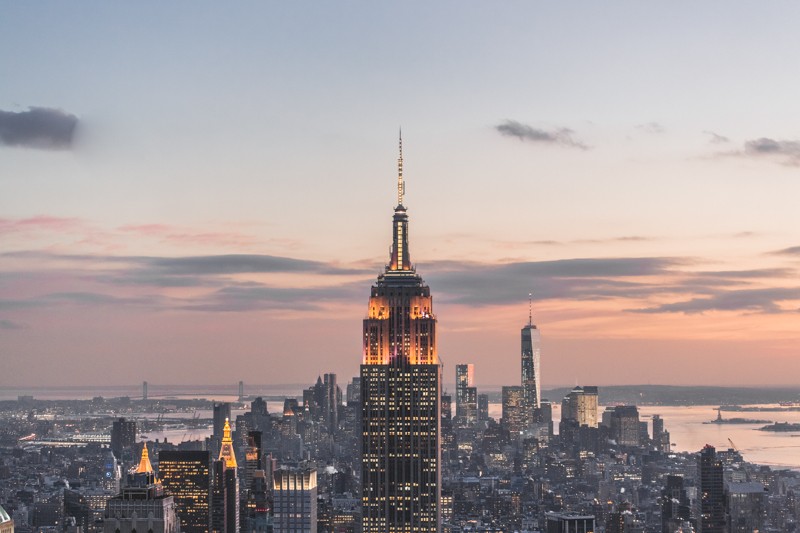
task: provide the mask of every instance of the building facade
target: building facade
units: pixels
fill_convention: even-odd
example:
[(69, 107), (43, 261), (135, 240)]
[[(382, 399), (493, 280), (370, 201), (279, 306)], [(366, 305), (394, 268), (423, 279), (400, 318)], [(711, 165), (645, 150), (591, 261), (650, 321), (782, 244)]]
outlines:
[(532, 310), (529, 314), (529, 322), (521, 329), (521, 383), (524, 390), (526, 405), (526, 414), (527, 424), (531, 425), (534, 421), (534, 413), (540, 407), (541, 395), (540, 359), (541, 345), (540, 331), (532, 321)]
[(113, 422), (111, 436), (111, 449), (117, 459), (122, 459), (122, 453), (125, 449), (129, 449), (133, 447), (136, 441), (137, 427), (136, 421), (120, 418)]
[(180, 521), (182, 533), (206, 533), (210, 530), (211, 512), (211, 497), (212, 463), (210, 451), (189, 451), (161, 450), (159, 454), (159, 477), (163, 486), (167, 493), (173, 496)]
[(367, 316), (363, 322), (363, 358), (361, 367), (362, 431), (362, 529), (363, 533), (416, 532), (438, 532), (440, 527), (441, 458), (440, 441), (441, 372), (436, 345), (436, 318), (433, 312), (430, 290), (411, 264), (408, 243), (408, 217), (403, 203), (402, 140), (398, 162), (398, 200), (393, 219), (393, 244), (389, 263), (371, 290)]
[(288, 468), (284, 467), (275, 471), (273, 481), (273, 496), (274, 500), (273, 513), (273, 533), (317, 533), (317, 473), (315, 468)]
[(145, 444), (140, 462), (134, 474), (129, 475), (119, 495), (107, 501), (104, 516), (104, 533), (179, 533), (180, 525), (173, 498), (165, 493), (163, 487), (156, 478), (148, 456), (148, 451)]
[(696, 501), (697, 509), (697, 533), (723, 533), (727, 531), (723, 472), (722, 462), (717, 458), (715, 447), (707, 445), (698, 453), (698, 492)]
[(211, 519), (212, 531), (224, 533), (238, 533), (240, 529), (240, 515), (239, 492), (238, 467), (231, 435), (230, 420), (226, 419), (224, 423), (220, 450), (218, 460), (214, 462)]
[(581, 426), (598, 427), (598, 388), (595, 386), (587, 386), (585, 387), (577, 386), (562, 400), (562, 412), (561, 416), (562, 420), (574, 420)]
[(477, 420), (477, 389), (474, 385), (474, 364), (456, 364), (456, 423), (460, 425), (470, 426), (475, 424)]
[(514, 436), (518, 437), (523, 430), (527, 427), (528, 420), (527, 416), (528, 408), (524, 387), (518, 386), (502, 386), (502, 425)]

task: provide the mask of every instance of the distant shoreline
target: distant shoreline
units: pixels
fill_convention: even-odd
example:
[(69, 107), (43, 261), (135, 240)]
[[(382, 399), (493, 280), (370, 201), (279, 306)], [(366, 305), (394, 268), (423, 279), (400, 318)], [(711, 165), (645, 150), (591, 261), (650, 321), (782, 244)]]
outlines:
[[(800, 401), (800, 387), (777, 386), (773, 387), (718, 387), (655, 385), (613, 385), (599, 387), (599, 402), (603, 405), (621, 404), (678, 406), (713, 405), (723, 406), (723, 410), (736, 410), (731, 406), (758, 405), (777, 405), (781, 403)], [(80, 386), (70, 385), (54, 387), (0, 387), (0, 401), (16, 400), (20, 396), (32, 396), (39, 400), (58, 399), (68, 400), (89, 399), (99, 396), (106, 398), (127, 397), (136, 400), (142, 397), (141, 384), (122, 386)], [(199, 397), (214, 398), (238, 396), (238, 383), (218, 385), (165, 385), (149, 383), (148, 398), (155, 400), (173, 396), (179, 398)], [(296, 397), (302, 395), (303, 390), (313, 385), (311, 381), (305, 384), (244, 384), (244, 397)], [(557, 405), (572, 387), (544, 389), (541, 395)], [(499, 402), (501, 397), (500, 387), (478, 387), (478, 394), (488, 394), (490, 402)], [(454, 389), (442, 388), (454, 397)], [(344, 381), (339, 385), (344, 389), (348, 382)]]

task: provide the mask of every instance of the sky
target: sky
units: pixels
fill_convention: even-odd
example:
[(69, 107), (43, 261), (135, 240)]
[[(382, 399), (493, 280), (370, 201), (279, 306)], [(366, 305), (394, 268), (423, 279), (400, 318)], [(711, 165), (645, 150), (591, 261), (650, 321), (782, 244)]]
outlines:
[(319, 373), (336, 372), (344, 382), (357, 375), (369, 288), (388, 260), (396, 185), (398, 130), (402, 127), (411, 257), (434, 296), (445, 385), (454, 383), (454, 364), (473, 362), (478, 387), (520, 383), (520, 328), (527, 323), (531, 296), (534, 321), (542, 332), (542, 386), (626, 384), (796, 385), (800, 369), (800, 73), (800, 6), (792, 3), (712, 2), (344, 2), (5, 3), (0, 36), (0, 386), (172, 384), (313, 383)]

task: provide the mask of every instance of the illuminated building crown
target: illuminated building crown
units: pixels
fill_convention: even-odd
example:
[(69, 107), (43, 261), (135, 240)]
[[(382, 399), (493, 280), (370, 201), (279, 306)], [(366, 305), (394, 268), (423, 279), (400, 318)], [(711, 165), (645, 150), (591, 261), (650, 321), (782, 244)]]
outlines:
[(224, 460), (227, 468), (236, 468), (237, 464), (232, 441), (230, 424), (228, 419), (226, 417), (223, 433), (222, 443), (220, 451), (219, 460)]

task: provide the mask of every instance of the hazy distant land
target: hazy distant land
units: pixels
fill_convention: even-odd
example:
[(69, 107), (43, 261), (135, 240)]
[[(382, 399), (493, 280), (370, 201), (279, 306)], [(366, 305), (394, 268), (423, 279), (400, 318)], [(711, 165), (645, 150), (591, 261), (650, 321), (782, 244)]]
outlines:
[[(665, 385), (620, 385), (618, 386), (599, 386), (599, 403), (604, 405), (613, 404), (660, 405), (725, 405), (748, 404), (776, 404), (782, 402), (800, 402), (800, 387), (762, 387), (758, 388), (746, 387), (675, 386)], [(573, 387), (542, 390), (542, 397), (559, 402)]]

